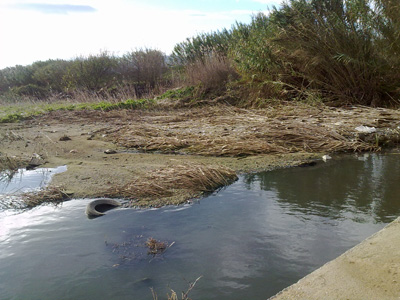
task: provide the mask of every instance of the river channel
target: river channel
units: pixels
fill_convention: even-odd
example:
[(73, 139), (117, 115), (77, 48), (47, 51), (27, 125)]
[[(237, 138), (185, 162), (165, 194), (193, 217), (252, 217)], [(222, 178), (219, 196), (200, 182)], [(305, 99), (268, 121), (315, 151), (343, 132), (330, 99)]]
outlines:
[[(8, 209), (0, 209), (0, 300), (120, 300), (153, 299), (150, 288), (157, 292), (159, 299), (166, 299), (166, 293), (173, 289), (180, 295), (197, 278), (201, 277), (189, 295), (193, 299), (266, 299), (344, 252), (379, 230), (400, 215), (400, 154), (368, 155), (348, 156), (304, 168), (293, 168), (240, 176), (238, 181), (214, 194), (188, 205), (155, 209), (116, 209), (108, 211), (106, 215), (95, 219), (88, 219), (84, 213), (88, 199), (74, 199), (56, 207), (47, 205), (20, 212)], [(145, 243), (150, 237), (171, 245), (163, 254), (148, 255)], [(0, 192), (0, 202), (6, 197)]]

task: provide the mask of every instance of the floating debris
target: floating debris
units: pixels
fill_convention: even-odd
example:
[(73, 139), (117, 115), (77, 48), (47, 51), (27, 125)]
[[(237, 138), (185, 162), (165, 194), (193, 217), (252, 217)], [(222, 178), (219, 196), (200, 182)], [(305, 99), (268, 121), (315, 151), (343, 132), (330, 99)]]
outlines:
[(148, 249), (148, 254), (156, 255), (159, 254), (163, 253), (167, 248), (167, 246), (166, 242), (157, 241), (157, 240), (153, 238), (149, 238), (146, 242), (146, 246)]

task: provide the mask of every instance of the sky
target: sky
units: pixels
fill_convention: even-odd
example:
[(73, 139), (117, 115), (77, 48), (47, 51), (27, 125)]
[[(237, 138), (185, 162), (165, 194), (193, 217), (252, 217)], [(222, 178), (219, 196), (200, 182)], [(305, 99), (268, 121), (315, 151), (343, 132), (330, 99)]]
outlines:
[(142, 48), (150, 48), (160, 50), (167, 54), (171, 53), (175, 45), (196, 34), (229, 28), (237, 21), (245, 23), (250, 23), (251, 15), (260, 12), (267, 12), (273, 5), (278, 6), (281, 1), (275, 0), (12, 0), (0, 0), (0, 69), (16, 65), (27, 65), (37, 61), (44, 61), (50, 59), (72, 59), (79, 56), (95, 55), (103, 51), (108, 51), (116, 55), (122, 55), (130, 51)]

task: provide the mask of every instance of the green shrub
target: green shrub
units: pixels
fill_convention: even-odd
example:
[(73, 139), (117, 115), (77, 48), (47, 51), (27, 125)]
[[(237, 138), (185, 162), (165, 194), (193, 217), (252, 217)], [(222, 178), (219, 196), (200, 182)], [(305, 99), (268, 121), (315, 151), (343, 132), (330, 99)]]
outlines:
[(331, 100), (341, 103), (354, 103), (366, 105), (383, 105), (388, 104), (394, 99), (399, 99), (400, 74), (398, 68), (400, 64), (399, 39), (400, 10), (398, 2), (387, 0), (328, 0), (322, 1), (292, 0), (273, 12), (270, 19), (278, 29), (274, 42), (282, 58), (291, 65), (293, 77), (299, 78), (297, 90), (315, 89), (320, 91), (326, 100)]
[(209, 33), (203, 33), (191, 38), (189, 38), (175, 46), (171, 55), (170, 60), (172, 65), (185, 66), (193, 63), (200, 62), (204, 62), (204, 59), (213, 55), (216, 55), (222, 57), (227, 56), (228, 51), (230, 46), (231, 38), (231, 31), (226, 29), (221, 31), (217, 31)]
[(74, 60), (69, 66), (63, 78), (63, 84), (67, 90), (72, 90), (85, 89), (91, 91), (98, 91), (114, 83), (115, 74), (114, 69), (117, 63), (116, 58), (107, 52), (102, 52), (98, 55), (90, 55), (87, 57), (80, 57)]
[(22, 114), (18, 113), (10, 113), (12, 114), (8, 114), (5, 116), (0, 118), (0, 123), (14, 123), (19, 121), (25, 118), (24, 117)]
[(177, 100), (193, 97), (193, 95), (195, 88), (194, 86), (185, 86), (187, 87), (178, 88), (169, 90), (160, 96), (157, 97), (157, 99), (179, 99)]
[(262, 13), (253, 16), (250, 25), (238, 23), (233, 27), (232, 36), (232, 45), (229, 52), (229, 55), (235, 63), (235, 66), (240, 74), (244, 77), (255, 79), (259, 81), (267, 79), (272, 79), (278, 72), (282, 71), (282, 65), (275, 54), (271, 40), (274, 36), (274, 29), (268, 17)]
[(148, 49), (141, 49), (127, 53), (119, 60), (119, 72), (122, 76), (122, 79), (126, 82), (135, 85), (142, 85), (147, 86), (152, 89), (158, 84), (161, 84), (167, 71), (166, 58), (165, 54), (158, 50)]
[(19, 96), (29, 96), (34, 97), (39, 99), (43, 99), (49, 95), (49, 91), (45, 88), (38, 86), (34, 84), (29, 84), (27, 85), (21, 86), (10, 89), (10, 93)]

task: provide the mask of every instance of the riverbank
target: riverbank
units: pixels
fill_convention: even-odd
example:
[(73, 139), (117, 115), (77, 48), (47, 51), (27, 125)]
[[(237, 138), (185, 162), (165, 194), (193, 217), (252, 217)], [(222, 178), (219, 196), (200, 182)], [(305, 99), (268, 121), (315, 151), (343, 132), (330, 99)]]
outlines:
[[(68, 171), (54, 177), (50, 189), (60, 189), (72, 197), (97, 197), (108, 196), (129, 198), (134, 206), (159, 206), (184, 203), (194, 197), (201, 196), (205, 190), (193, 191), (170, 187), (169, 197), (155, 194), (146, 198), (141, 191), (132, 191), (132, 185), (141, 180), (147, 183), (147, 188), (160, 184), (160, 173), (168, 171), (165, 176), (178, 179), (188, 169), (183, 166), (194, 166), (194, 173), (187, 175), (189, 179), (202, 172), (200, 166), (216, 171), (217, 176), (230, 169), (226, 174), (261, 171), (300, 165), (334, 152), (357, 151), (377, 151), (382, 148), (399, 143), (399, 128), (400, 112), (396, 110), (359, 107), (337, 108), (290, 103), (283, 105), (274, 105), (266, 109), (242, 109), (230, 106), (206, 106), (194, 108), (164, 108), (145, 110), (82, 111), (55, 111), (16, 123), (0, 124), (1, 155), (27, 162), (38, 156), (42, 166), (52, 166), (67, 165)], [(358, 126), (373, 129), (371, 133), (356, 131)], [(232, 182), (233, 175), (226, 182)]]

